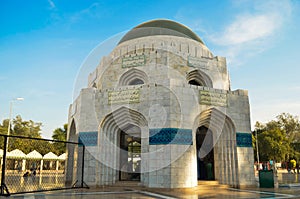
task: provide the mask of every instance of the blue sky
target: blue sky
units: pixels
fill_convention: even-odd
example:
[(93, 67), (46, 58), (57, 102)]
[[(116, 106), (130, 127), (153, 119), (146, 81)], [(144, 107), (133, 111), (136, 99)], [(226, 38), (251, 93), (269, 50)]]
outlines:
[(155, 18), (166, 18), (180, 22), (194, 30), (206, 44), (213, 54), (226, 57), (231, 77), (232, 89), (248, 89), (250, 96), (252, 124), (256, 121), (266, 122), (273, 119), (282, 112), (288, 112), (300, 116), (300, 1), (294, 0), (278, 0), (252, 1), (248, 0), (232, 1), (207, 0), (203, 1), (163, 1), (159, 0), (145, 1), (102, 1), (80, 0), (76, 1), (58, 0), (41, 0), (37, 1), (29, 0), (2, 0), (0, 8), (0, 117), (1, 121), (9, 116), (9, 101), (17, 97), (22, 97), (26, 100), (14, 102), (13, 111), (13, 116), (19, 114), (25, 119), (43, 123), (43, 137), (50, 138), (53, 130), (67, 122), (68, 108), (73, 99), (74, 82), (84, 60), (95, 47), (112, 36), (128, 30), (141, 23)]

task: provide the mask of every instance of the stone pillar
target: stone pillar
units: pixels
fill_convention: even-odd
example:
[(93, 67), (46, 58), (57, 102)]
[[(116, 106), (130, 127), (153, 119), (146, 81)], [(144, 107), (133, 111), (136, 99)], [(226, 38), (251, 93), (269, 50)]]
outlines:
[(26, 159), (23, 159), (22, 162), (22, 171), (25, 171), (26, 169)]
[(59, 165), (59, 160), (56, 160), (56, 171), (58, 171)]
[(43, 170), (43, 158), (40, 163), (40, 174)]
[(74, 184), (74, 179), (76, 179), (76, 172), (73, 171), (76, 169), (76, 162), (74, 157), (76, 146), (77, 145), (72, 144), (68, 144), (67, 147), (67, 156), (65, 170), (66, 175), (65, 176), (66, 179), (65, 180), (67, 187), (68, 185), (72, 185), (73, 182)]

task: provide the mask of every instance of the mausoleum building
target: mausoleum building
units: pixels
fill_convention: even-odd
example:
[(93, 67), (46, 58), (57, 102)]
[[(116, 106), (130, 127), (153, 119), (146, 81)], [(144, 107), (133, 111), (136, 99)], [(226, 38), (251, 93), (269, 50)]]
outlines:
[[(68, 122), (69, 126), (68, 141), (78, 141), (85, 145), (86, 149), (84, 159), (84, 182), (90, 186), (112, 185), (120, 181), (138, 181), (141, 186), (164, 188), (185, 188), (197, 186), (198, 180), (215, 180), (222, 184), (230, 185), (235, 187), (255, 185), (254, 165), (250, 120), (250, 110), (248, 94), (247, 90), (231, 90), (230, 80), (226, 62), (226, 58), (213, 55), (202, 40), (191, 30), (185, 26), (176, 22), (168, 20), (153, 20), (136, 26), (125, 35), (108, 55), (103, 57), (94, 71), (89, 75), (87, 88), (82, 89), (79, 95), (70, 107)], [(69, 146), (67, 151), (68, 159), (66, 170), (69, 182), (74, 182), (77, 175), (81, 175), (81, 171), (76, 165), (80, 163), (77, 159), (82, 152), (79, 147)]]

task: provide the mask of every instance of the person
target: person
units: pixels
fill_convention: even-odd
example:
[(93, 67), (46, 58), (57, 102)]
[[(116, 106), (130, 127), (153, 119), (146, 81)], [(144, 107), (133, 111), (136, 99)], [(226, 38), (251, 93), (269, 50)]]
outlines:
[(141, 161), (139, 159), (136, 164), (135, 170), (133, 174), (132, 175), (132, 179), (135, 180), (139, 180), (140, 178), (140, 165)]
[(268, 170), (267, 167), (267, 165), (265, 161), (262, 166), (263, 166), (263, 170)]
[(295, 159), (291, 159), (290, 161), (291, 165), (291, 169), (292, 169), (294, 174), (296, 174), (296, 160)]
[(27, 171), (26, 171), (23, 176), (23, 177), (27, 177), (31, 174)]
[(18, 173), (21, 173), (22, 169), (22, 165), (19, 164), (18, 167)]
[(291, 161), (288, 161), (287, 166), (288, 173), (291, 173), (292, 165)]
[(35, 168), (32, 172), (32, 175), (35, 176), (36, 176), (36, 172)]

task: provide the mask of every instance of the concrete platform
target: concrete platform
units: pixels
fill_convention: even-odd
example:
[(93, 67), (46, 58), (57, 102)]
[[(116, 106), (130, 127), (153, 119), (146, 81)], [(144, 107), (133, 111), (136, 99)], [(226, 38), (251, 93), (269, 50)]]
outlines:
[(170, 199), (178, 198), (187, 199), (210, 198), (270, 198), (300, 198), (300, 188), (294, 189), (287, 188), (263, 189), (258, 188), (244, 189), (238, 189), (227, 187), (219, 186), (213, 182), (212, 185), (214, 186), (205, 185), (204, 187), (202, 182), (198, 187), (187, 189), (167, 189), (145, 188), (133, 183), (128, 183), (124, 182), (115, 186), (111, 186), (95, 187), (88, 189), (84, 189), (57, 191), (36, 193), (26, 194), (19, 194), (13, 195), (7, 198), (16, 199), (64, 199), (69, 198), (73, 199), (77, 198), (84, 199), (100, 199), (104, 198), (115, 199), (119, 198), (124, 199), (130, 198), (153, 199), (151, 198)]

